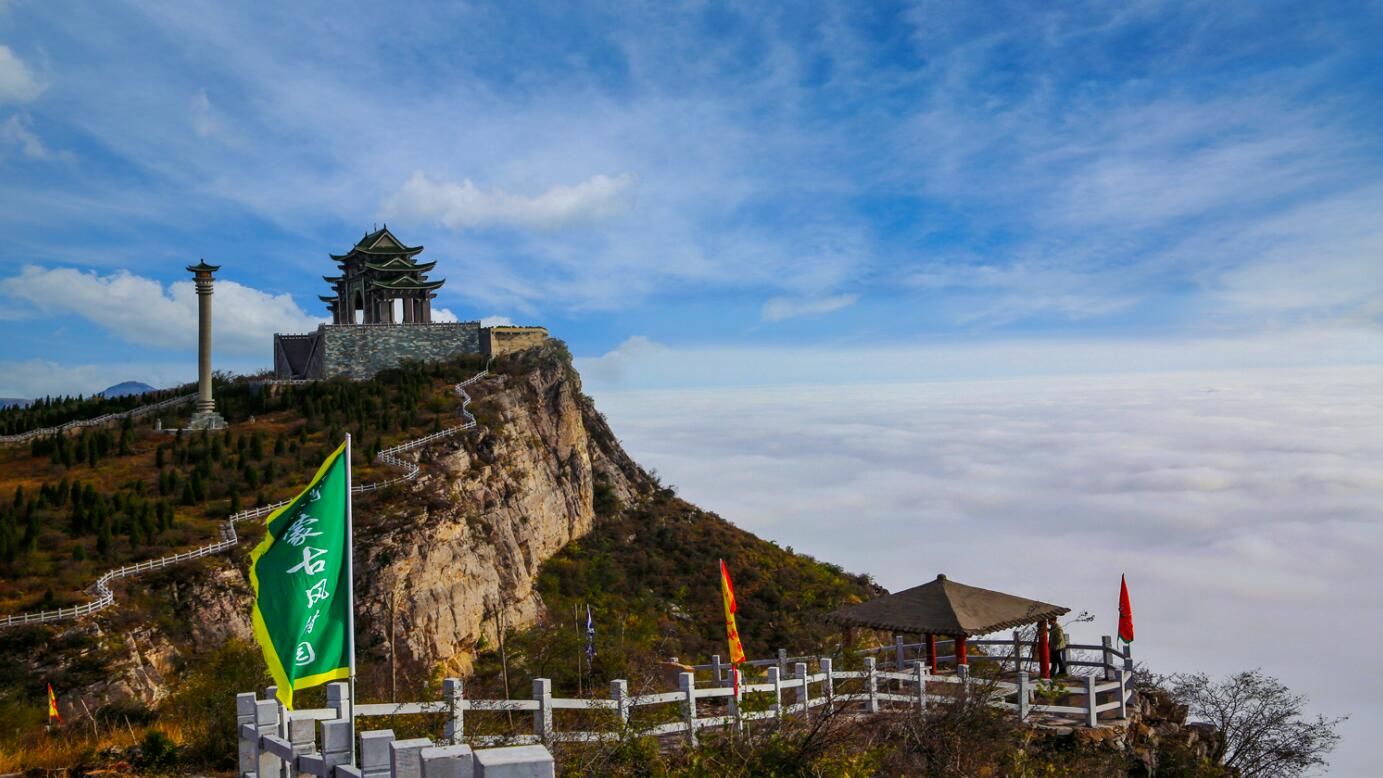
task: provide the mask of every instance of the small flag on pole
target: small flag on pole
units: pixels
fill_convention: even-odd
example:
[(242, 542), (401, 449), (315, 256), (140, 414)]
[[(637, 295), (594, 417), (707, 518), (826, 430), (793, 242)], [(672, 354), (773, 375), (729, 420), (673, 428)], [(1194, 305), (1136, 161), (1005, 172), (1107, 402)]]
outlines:
[(586, 643), (586, 654), (588, 661), (593, 659), (596, 655), (595, 642), (595, 629), (589, 603), (586, 606), (587, 613), (586, 632), (587, 645)]
[(1119, 614), (1118, 635), (1120, 639), (1127, 643), (1133, 642), (1134, 636), (1133, 614), (1125, 577), (1121, 575), (1121, 591), (1119, 603)]
[(289, 711), (293, 709), (293, 691), (352, 677), (353, 655), (349, 513), (349, 439), (326, 459), (307, 487), (286, 506), (267, 516), (265, 537), (251, 553), (250, 580), (255, 595), (252, 616), (253, 631), (277, 687), (278, 698)]
[(729, 649), (729, 657), (734, 675), (734, 695), (739, 698), (739, 673), (737, 665), (746, 660), (737, 628), (735, 616), (737, 608), (733, 587), (728, 570), (723, 560), (720, 560), (721, 579), (724, 611)]
[(728, 569), (722, 559), (720, 563), (723, 601), (729, 648), (730, 661), (732, 665), (736, 665), (746, 660), (736, 623), (737, 604)]
[(48, 716), (50, 723), (55, 720), (61, 725), (62, 719), (58, 709), (57, 702), (51, 683), (47, 684), (48, 704)]

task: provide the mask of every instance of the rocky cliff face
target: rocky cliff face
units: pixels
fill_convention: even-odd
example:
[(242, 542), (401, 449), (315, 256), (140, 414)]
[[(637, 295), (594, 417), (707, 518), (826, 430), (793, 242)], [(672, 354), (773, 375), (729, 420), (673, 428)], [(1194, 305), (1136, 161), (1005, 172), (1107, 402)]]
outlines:
[(494, 645), (501, 627), (516, 628), (532, 625), (544, 608), (534, 589), (540, 566), (564, 546), (590, 532), (597, 518), (597, 495), (629, 505), (651, 490), (651, 480), (621, 449), (589, 399), (580, 393), (579, 377), (562, 359), (544, 358), (529, 359), (530, 369), (494, 376), (477, 393), (480, 418), (489, 427), (485, 432), (436, 448), (406, 501), (377, 500), (378, 517), (361, 533), (359, 568), (366, 572), (356, 589), (363, 594), (358, 616), (375, 643), (362, 638), (362, 647), (387, 662), (391, 654), (398, 658), (389, 670), (415, 673), (440, 667), (447, 674), (467, 674), (479, 640)]
[[(541, 565), (564, 546), (593, 529), (599, 507), (638, 502), (653, 489), (653, 481), (623, 452), (604, 420), (580, 389), (580, 381), (560, 345), (554, 344), (515, 355), (471, 391), (481, 428), (422, 450), (423, 469), (417, 481), (358, 498), (355, 503), (357, 628), (362, 683), (385, 692), (415, 686), (436, 673), (467, 674), (479, 644), (495, 645), (500, 628), (519, 629), (534, 623), (545, 612), (534, 585)], [(250, 591), (246, 577), (250, 541), (233, 556), (210, 560), (197, 570), (184, 569), (133, 582), (114, 611), (74, 630), (96, 635), (109, 665), (84, 696), (96, 704), (132, 699), (150, 705), (167, 694), (166, 680), (181, 657), (232, 638), (250, 639)], [(155, 609), (177, 615), (162, 628), (121, 610), (145, 597), (156, 600)]]

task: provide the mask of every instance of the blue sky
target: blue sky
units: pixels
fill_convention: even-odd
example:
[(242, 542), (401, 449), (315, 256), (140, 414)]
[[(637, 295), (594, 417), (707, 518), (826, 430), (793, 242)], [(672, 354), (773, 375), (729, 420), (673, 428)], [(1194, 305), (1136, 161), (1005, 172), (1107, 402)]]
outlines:
[[(193, 376), (192, 293), (183, 266), (201, 257), (223, 265), (217, 315), (217, 364), (246, 372), (270, 364), (270, 334), (314, 327), (330, 259), (378, 222), (422, 245), (448, 281), (438, 304), (460, 317), (546, 324), (604, 380), (634, 387), (827, 379), (853, 353), (870, 380), (982, 376), (1011, 373), (1383, 362), (1383, 116), (1383, 9), (1376, 3), (1032, 3), (808, 4), (412, 4), (405, 9), (362, 3), (83, 2), (0, 0), (0, 320), (0, 396), (92, 390), (128, 377), (163, 384)], [(743, 364), (752, 378), (726, 378), (725, 364)]]

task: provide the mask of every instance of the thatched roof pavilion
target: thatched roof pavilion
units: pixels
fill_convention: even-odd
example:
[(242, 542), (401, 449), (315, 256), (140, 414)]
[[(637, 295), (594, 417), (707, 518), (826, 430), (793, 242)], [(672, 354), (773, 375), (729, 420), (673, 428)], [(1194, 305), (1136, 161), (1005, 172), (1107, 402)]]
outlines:
[(1030, 624), (1039, 624), (1039, 640), (1046, 654), (1047, 626), (1050, 621), (1069, 612), (1069, 608), (952, 581), (940, 573), (936, 579), (925, 584), (832, 612), (827, 618), (843, 625), (927, 636), (931, 665), (936, 669), (935, 637), (939, 635), (955, 639), (957, 665), (967, 665), (966, 642), (968, 638)]

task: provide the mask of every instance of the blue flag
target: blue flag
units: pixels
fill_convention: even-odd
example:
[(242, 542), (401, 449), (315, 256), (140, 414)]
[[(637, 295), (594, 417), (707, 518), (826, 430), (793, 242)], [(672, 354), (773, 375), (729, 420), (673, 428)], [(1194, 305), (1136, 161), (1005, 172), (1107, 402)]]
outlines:
[(587, 615), (586, 633), (587, 639), (586, 652), (588, 659), (593, 659), (596, 654), (595, 645), (595, 629), (589, 604), (586, 605)]

